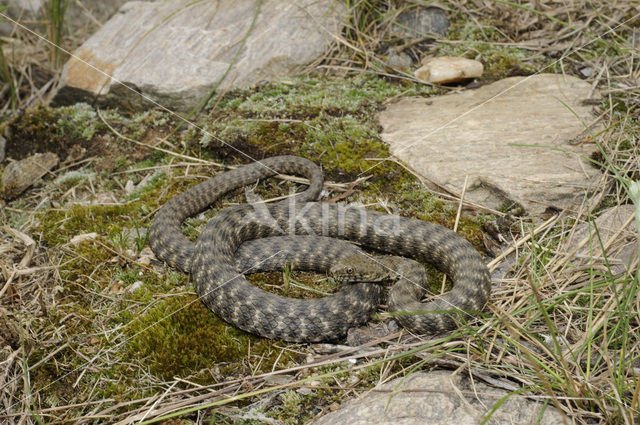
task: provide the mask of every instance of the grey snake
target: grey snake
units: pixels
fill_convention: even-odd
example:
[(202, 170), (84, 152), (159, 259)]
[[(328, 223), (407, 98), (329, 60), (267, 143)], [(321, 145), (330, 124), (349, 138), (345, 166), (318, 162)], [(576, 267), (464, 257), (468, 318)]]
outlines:
[[(150, 245), (157, 257), (170, 265), (192, 274), (198, 295), (207, 307), (226, 321), (246, 331), (269, 338), (298, 342), (313, 342), (340, 339), (348, 329), (365, 323), (381, 302), (383, 287), (371, 281), (400, 280), (390, 291), (390, 306), (403, 313), (397, 317), (401, 324), (415, 332), (438, 332), (455, 328), (461, 315), (481, 311), (490, 295), (491, 284), (488, 271), (480, 255), (467, 240), (454, 232), (439, 225), (415, 219), (385, 214), (355, 206), (313, 201), (322, 189), (322, 171), (312, 162), (296, 156), (279, 156), (252, 163), (218, 175), (189, 189), (166, 202), (156, 214), (149, 230)], [(276, 204), (245, 204), (224, 209), (212, 218), (193, 244), (183, 235), (181, 225), (185, 219), (202, 211), (227, 192), (275, 174), (292, 174), (309, 178), (310, 184), (307, 190)], [(293, 299), (266, 292), (249, 283), (244, 277), (244, 273), (277, 269), (287, 262), (294, 263), (297, 270), (331, 271), (343, 284), (338, 292), (327, 297), (314, 299)], [(426, 303), (418, 302), (425, 292), (422, 272), (410, 260), (387, 256), (370, 256), (346, 240), (373, 250), (426, 261), (446, 273), (453, 282), (452, 290)], [(373, 265), (382, 267), (373, 275), (367, 273)]]

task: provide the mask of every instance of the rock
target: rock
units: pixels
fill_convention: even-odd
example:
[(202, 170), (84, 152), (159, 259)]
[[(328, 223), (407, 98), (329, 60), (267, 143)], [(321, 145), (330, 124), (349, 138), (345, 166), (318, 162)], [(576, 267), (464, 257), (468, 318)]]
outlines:
[(403, 52), (398, 52), (392, 48), (387, 53), (387, 59), (385, 64), (390, 67), (402, 70), (408, 69), (413, 63), (413, 61), (409, 55)]
[(16, 20), (23, 21), (34, 21), (42, 17), (41, 13), (45, 4), (45, 0), (8, 0), (2, 3), (7, 7), (6, 12), (8, 16)]
[(90, 232), (92, 233), (87, 233), (76, 235), (70, 239), (68, 243), (71, 245), (78, 245), (83, 242), (85, 241), (89, 241), (97, 239), (99, 235), (95, 232)]
[[(491, 408), (509, 393), (505, 390), (491, 387), (479, 381), (471, 382), (467, 376), (441, 370), (427, 373), (417, 372), (382, 385), (366, 395), (349, 403), (338, 410), (322, 417), (311, 423), (318, 425), (348, 424), (353, 425), (384, 425), (388, 424), (417, 425), (438, 425), (442, 424), (473, 425), (480, 423)], [(523, 396), (512, 395), (492, 415), (487, 424), (523, 424), (536, 423), (546, 425), (563, 423), (563, 415), (555, 408), (548, 405), (545, 409), (542, 403), (530, 400)]]
[(421, 80), (435, 84), (442, 84), (462, 81), (479, 77), (483, 74), (483, 65), (479, 61), (458, 57), (451, 57), (445, 56), (439, 57), (429, 58), (423, 62), (423, 66), (418, 69), (414, 72), (415, 77)]
[(13, 30), (13, 25), (9, 22), (2, 20), (0, 22), (0, 37), (10, 37)]
[[(65, 15), (64, 24), (66, 30), (74, 34), (74, 37), (82, 37), (82, 32), (78, 32), (77, 29), (95, 28), (111, 17), (126, 0), (112, 0), (108, 1), (100, 0), (83, 0), (82, 2), (70, 1)], [(6, 4), (8, 8), (7, 12), (9, 16), (24, 25), (30, 28), (37, 28), (37, 24), (45, 22), (47, 19), (45, 15), (49, 2), (45, 0), (7, 0)], [(0, 29), (0, 35), (9, 36), (14, 29), (12, 22), (6, 22)], [(91, 33), (85, 30), (85, 33)]]
[[(8, 7), (4, 12), (10, 18), (20, 22), (20, 23), (34, 29), (32, 22), (37, 22), (37, 20), (41, 18), (40, 12), (45, 0), (8, 0), (1, 5)], [(10, 37), (16, 29), (14, 24), (10, 21), (0, 17), (0, 36), (6, 37)]]
[(124, 292), (128, 293), (132, 293), (136, 291), (136, 290), (140, 288), (144, 285), (143, 281), (139, 280), (138, 280), (131, 284), (130, 286), (126, 287)]
[[(71, 58), (64, 68), (60, 87), (53, 104), (68, 104), (97, 97), (99, 104), (115, 105), (128, 109), (139, 109), (147, 103), (137, 92), (167, 107), (182, 111), (191, 111), (215, 87), (222, 91), (238, 86), (249, 86), (263, 80), (283, 77), (298, 72), (302, 66), (319, 57), (333, 40), (331, 34), (340, 34), (344, 7), (339, 3), (329, 0), (306, 0), (295, 2), (280, 0), (267, 0), (263, 2), (257, 19), (243, 46), (243, 40), (252, 24), (255, 12), (260, 3), (256, 0), (221, 0), (214, 3), (178, 0), (169, 2), (150, 2), (133, 1), (124, 5), (119, 12), (74, 53), (79, 59)], [(87, 66), (84, 60), (97, 69)], [(133, 89), (124, 88), (122, 83)]]
[[(392, 154), (409, 165), (419, 174), (441, 188), (460, 194), (467, 174), (469, 178), (465, 198), (492, 209), (514, 209), (540, 216), (549, 207), (568, 208), (593, 192), (602, 173), (579, 155), (587, 157), (597, 149), (586, 134), (583, 124), (595, 122), (590, 106), (584, 103), (591, 96), (591, 85), (575, 77), (551, 74), (541, 74), (529, 77), (512, 77), (472, 90), (427, 99), (420, 97), (402, 99), (390, 105), (378, 116), (383, 128), (382, 139), (389, 143)], [(572, 108), (576, 115), (564, 105)]]
[(587, 78), (593, 75), (594, 70), (591, 66), (588, 66), (581, 68), (579, 71), (583, 76)]
[[(81, 3), (74, 1), (69, 2), (68, 10), (65, 16), (65, 24), (69, 26), (69, 32), (75, 35), (80, 28), (88, 27), (97, 28), (101, 26), (117, 12), (122, 5), (130, 0), (112, 0), (108, 1), (100, 0), (83, 0)], [(159, 0), (150, 0), (154, 2)]]
[(450, 22), (445, 13), (442, 9), (435, 7), (411, 7), (400, 13), (391, 27), (391, 33), (400, 37), (415, 38), (419, 38), (427, 36), (431, 34), (437, 34), (442, 36), (446, 35)]
[[(593, 223), (583, 223), (578, 228), (569, 238), (562, 242), (559, 252), (575, 253), (573, 263), (587, 263), (604, 273), (608, 272), (607, 261), (610, 268), (611, 274), (615, 276), (623, 273), (628, 270), (628, 266), (638, 259), (638, 252), (637, 228), (633, 217), (635, 210), (634, 205), (630, 204), (610, 208), (604, 211), (595, 221), (595, 226), (598, 231), (597, 235)], [(606, 247), (606, 262), (605, 263), (601, 242)]]
[(36, 154), (22, 160), (13, 162), (8, 165), (3, 172), (0, 190), (4, 199), (12, 199), (21, 193), (38, 180), (45, 175), (58, 164), (58, 156), (52, 153)]
[(128, 180), (125, 185), (124, 190), (127, 195), (131, 195), (134, 191), (137, 188), (132, 180)]
[(146, 246), (141, 250), (141, 251), (139, 255), (138, 262), (140, 264), (145, 265), (149, 265), (153, 263), (151, 262), (157, 261), (157, 259), (154, 254), (150, 247)]
[(6, 147), (6, 139), (2, 136), (0, 134), (0, 162), (4, 161), (5, 157)]

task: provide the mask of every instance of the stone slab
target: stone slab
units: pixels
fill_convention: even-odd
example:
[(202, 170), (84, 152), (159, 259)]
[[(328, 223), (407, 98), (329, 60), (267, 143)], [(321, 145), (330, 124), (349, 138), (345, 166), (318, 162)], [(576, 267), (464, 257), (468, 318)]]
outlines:
[(332, 0), (304, 0), (296, 2), (281, 0), (265, 0), (260, 7), (258, 16), (244, 46), (234, 61), (234, 57), (251, 25), (260, 2), (256, 0), (227, 0), (194, 2), (190, 0), (178, 0), (169, 2), (150, 2), (134, 1), (127, 3), (97, 32), (74, 52), (77, 58), (71, 58), (64, 68), (60, 87), (53, 104), (66, 104), (93, 100), (130, 109), (139, 109), (146, 104), (136, 93), (123, 87), (119, 82), (131, 87), (166, 107), (186, 112), (195, 107), (208, 92), (220, 82), (218, 90), (223, 91), (231, 87), (252, 85), (260, 81), (283, 77), (299, 71), (302, 66), (322, 55), (342, 26), (343, 5)]
[(383, 128), (382, 138), (390, 145), (390, 152), (428, 180), (458, 195), (462, 192), (465, 176), (469, 176), (465, 198), (477, 203), (496, 210), (515, 206), (535, 215), (543, 213), (547, 207), (570, 208), (593, 191), (602, 173), (586, 160), (597, 148), (585, 130), (585, 123), (590, 124), (596, 121), (588, 100), (598, 98), (598, 92), (592, 93), (591, 85), (575, 77), (552, 74), (541, 74), (528, 77), (512, 77), (475, 89), (442, 96), (405, 98), (388, 106), (378, 117)]

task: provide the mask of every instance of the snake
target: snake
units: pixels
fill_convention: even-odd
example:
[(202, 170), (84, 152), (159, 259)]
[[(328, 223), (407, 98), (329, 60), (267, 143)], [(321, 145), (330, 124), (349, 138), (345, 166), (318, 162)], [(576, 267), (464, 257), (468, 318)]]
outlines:
[[(168, 264), (191, 274), (198, 296), (209, 309), (227, 322), (243, 330), (268, 338), (294, 342), (314, 342), (340, 340), (350, 328), (365, 323), (380, 303), (383, 293), (381, 285), (352, 279), (341, 274), (340, 267), (344, 265), (362, 280), (364, 271), (372, 269), (370, 263), (355, 264), (355, 257), (364, 258), (393, 271), (398, 256), (428, 262), (445, 273), (453, 280), (453, 289), (430, 302), (420, 303), (414, 297), (424, 293), (424, 288), (414, 291), (416, 275), (396, 270), (402, 290), (390, 289), (390, 301), (405, 308), (407, 323), (420, 332), (438, 332), (456, 328), (460, 315), (470, 315), (483, 309), (490, 295), (491, 285), (488, 270), (480, 255), (466, 239), (451, 230), (434, 223), (370, 210), (360, 206), (315, 201), (323, 188), (322, 170), (311, 161), (293, 155), (267, 158), (217, 175), (171, 198), (157, 212), (149, 229), (149, 243), (156, 256)], [(281, 202), (244, 204), (223, 209), (209, 221), (194, 243), (183, 235), (181, 225), (184, 220), (199, 213), (229, 191), (278, 174), (292, 174), (309, 179), (309, 188)], [(246, 280), (244, 273), (278, 267), (284, 262), (293, 262), (302, 269), (330, 271), (344, 282), (339, 291), (327, 297), (312, 299), (292, 299), (264, 291)], [(353, 243), (386, 255), (381, 257), (368, 255)], [(377, 282), (385, 278), (363, 277)]]
[(428, 293), (428, 276), (422, 264), (414, 260), (397, 256), (372, 256), (363, 252), (358, 252), (350, 255), (346, 254), (334, 262), (327, 272), (335, 281), (343, 285), (359, 282), (380, 283), (393, 283), (388, 295), (388, 310), (399, 323), (406, 329), (418, 334), (433, 333), (452, 329), (456, 327), (456, 320), (463, 321), (467, 318), (463, 315), (456, 317), (456, 310), (451, 308), (454, 300), (447, 297), (437, 297), (431, 301), (424, 303), (419, 301)]

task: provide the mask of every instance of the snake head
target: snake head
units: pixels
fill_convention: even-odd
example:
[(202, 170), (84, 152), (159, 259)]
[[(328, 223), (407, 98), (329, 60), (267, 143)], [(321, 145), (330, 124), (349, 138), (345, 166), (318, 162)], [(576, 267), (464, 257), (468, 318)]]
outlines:
[(364, 254), (360, 254), (348, 257), (338, 261), (331, 266), (328, 273), (335, 281), (341, 284), (345, 284), (359, 282), (380, 282), (386, 279), (387, 274), (381, 269), (380, 264), (371, 257)]
[(355, 269), (351, 265), (340, 262), (335, 264), (330, 268), (329, 272), (329, 276), (333, 278), (337, 282), (343, 284), (358, 282), (358, 278), (355, 272)]

